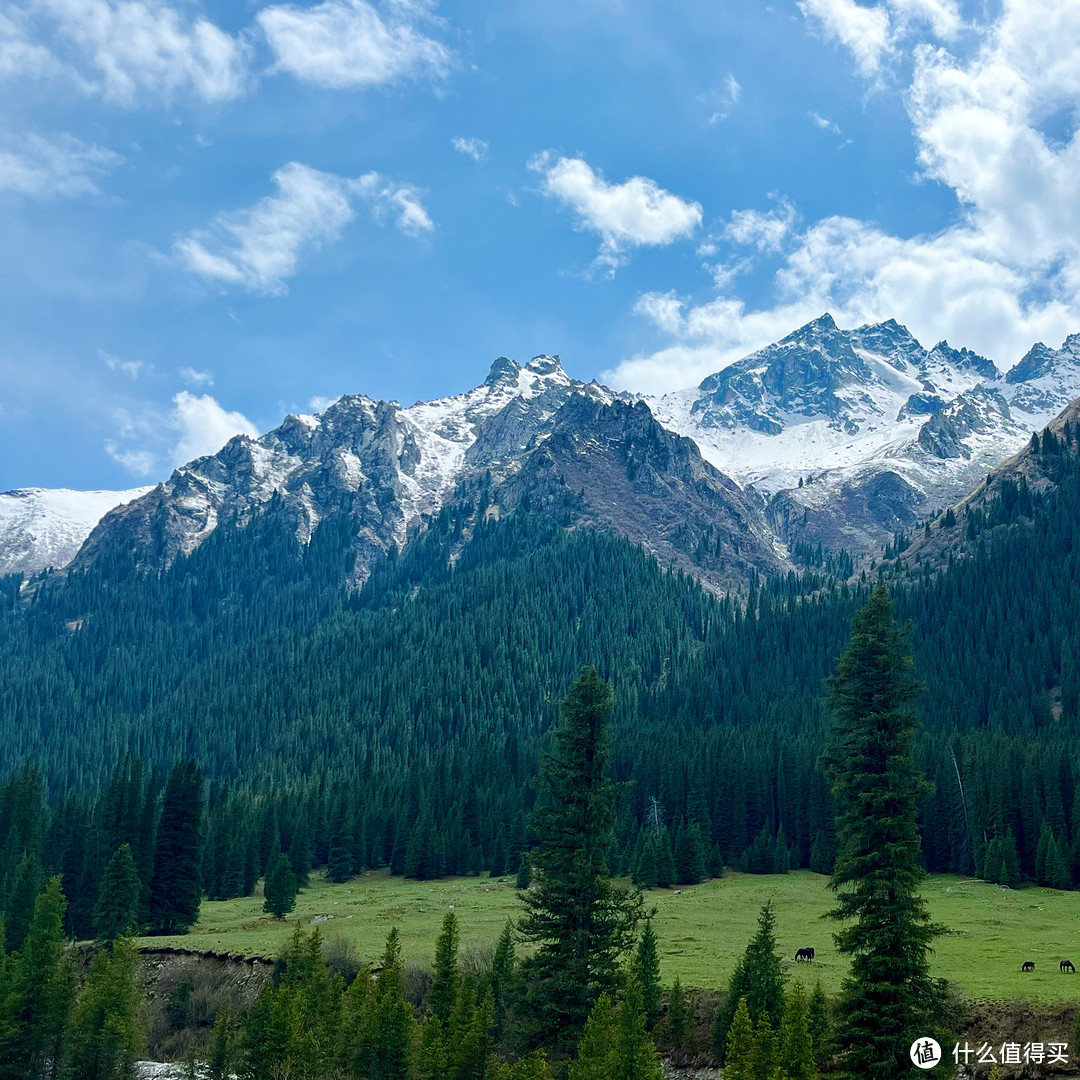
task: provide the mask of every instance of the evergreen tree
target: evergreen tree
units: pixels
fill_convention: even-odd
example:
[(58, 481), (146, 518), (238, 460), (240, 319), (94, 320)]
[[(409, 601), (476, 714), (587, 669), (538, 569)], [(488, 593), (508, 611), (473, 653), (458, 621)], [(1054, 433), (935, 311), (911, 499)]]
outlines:
[(94, 929), (99, 941), (110, 943), (121, 937), (127, 937), (137, 930), (141, 890), (141, 885), (130, 845), (124, 842), (114, 853), (107, 864), (102, 878), (94, 914)]
[(753, 1071), (754, 1080), (772, 1080), (773, 1074), (779, 1067), (778, 1057), (779, 1053), (777, 1034), (766, 1015), (762, 1015), (757, 1021), (754, 1032)]
[(371, 1021), (365, 1037), (361, 1066), (367, 1070), (358, 1074), (368, 1080), (408, 1080), (413, 1024), (412, 1010), (405, 998), (405, 987), (397, 928), (393, 926), (388, 937), (372, 999)]
[(745, 998), (739, 998), (733, 1012), (722, 1055), (718, 1054), (725, 1062), (724, 1074), (725, 1080), (754, 1080), (755, 1072), (755, 1037), (753, 1024)]
[(651, 1030), (661, 1015), (660, 1001), (661, 995), (660, 974), (656, 935), (650, 918), (645, 920), (644, 928), (637, 946), (633, 971), (639, 986), (642, 1000), (642, 1008), (647, 1028)]
[(312, 863), (310, 832), (306, 821), (302, 820), (297, 822), (290, 844), (288, 853), (290, 865), (298, 887), (302, 889), (309, 885), (309, 873)]
[(808, 1009), (808, 1026), (811, 1038), (815, 1064), (820, 1070), (827, 1063), (829, 1052), (829, 1030), (830, 1026), (828, 1004), (820, 981), (818, 981), (810, 998)]
[(718, 1057), (723, 1058), (728, 1039), (728, 1032), (739, 1002), (745, 1000), (751, 1021), (756, 1023), (764, 1017), (771, 1027), (778, 1026), (783, 1010), (783, 989), (785, 976), (780, 959), (776, 951), (775, 932), (775, 914), (770, 900), (763, 906), (758, 918), (758, 929), (738, 962), (730, 980), (727, 997), (715, 1016), (712, 1030), (714, 1050)]
[(629, 981), (624, 998), (617, 1011), (618, 1027), (618, 1059), (615, 1075), (625, 1080), (661, 1080), (663, 1074), (660, 1059), (654, 1044), (647, 1031), (642, 991), (637, 979), (632, 977)]
[(618, 1029), (615, 1013), (609, 996), (605, 993), (598, 998), (590, 1012), (577, 1048), (577, 1058), (569, 1065), (568, 1080), (616, 1080), (613, 1059), (618, 1042)]
[(852, 958), (851, 972), (843, 985), (836, 1017), (836, 1037), (845, 1073), (860, 1080), (891, 1080), (913, 1074), (907, 1051), (915, 1037), (935, 1031), (940, 1020), (942, 992), (929, 973), (928, 952), (938, 928), (932, 925), (918, 890), (925, 874), (919, 859), (918, 803), (927, 788), (913, 761), (914, 717), (909, 705), (920, 689), (910, 674), (911, 662), (886, 589), (880, 585), (854, 619), (850, 641), (829, 684), (829, 701), (833, 717), (831, 739), (823, 761), (841, 807), (838, 823), (839, 851), (831, 883), (839, 898), (832, 916), (850, 923), (834, 935), (839, 950)]
[(64, 936), (63, 927), (65, 904), (58, 877), (53, 877), (38, 896), (21, 951), (4, 964), (10, 973), (10, 988), (0, 1003), (0, 1075), (11, 1080), (34, 1080), (56, 1074), (74, 990), (74, 971), (69, 959), (64, 956)]
[(5, 905), (7, 946), (13, 953), (21, 949), (33, 917), (37, 898), (43, 885), (44, 875), (39, 857), (35, 851), (24, 851), (14, 870)]
[(531, 886), (531, 882), (532, 874), (529, 855), (528, 853), (523, 853), (520, 859), (515, 879), (515, 887), (520, 891), (528, 890)]
[(86, 983), (72, 1012), (67, 1070), (65, 1076), (71, 1080), (127, 1080), (133, 1073), (141, 1042), (141, 1030), (139, 1022), (139, 997), (134, 980), (138, 956), (132, 941), (118, 938), (110, 949), (97, 951), (92, 960)]
[(428, 1003), (432, 1014), (444, 1024), (448, 1023), (457, 997), (458, 983), (457, 958), (459, 936), (456, 915), (451, 910), (444, 918), (440, 934), (436, 941), (434, 978), (428, 996)]
[(208, 1080), (228, 1080), (232, 1076), (237, 1040), (237, 1025), (227, 1002), (218, 1011), (211, 1032), (206, 1068)]
[(598, 994), (615, 989), (620, 980), (619, 961), (632, 942), (641, 907), (641, 895), (615, 886), (607, 874), (606, 853), (613, 839), (615, 787), (606, 776), (610, 749), (607, 726), (614, 699), (610, 687), (590, 668), (584, 668), (560, 706), (560, 719), (554, 733), (554, 751), (543, 758), (541, 773), (542, 801), (533, 825), (540, 842), (529, 855), (535, 879), (529, 891), (521, 894), (525, 913), (517, 926), (522, 939), (537, 947), (521, 964), (524, 985), (521, 1006), (535, 1043), (571, 1043), (581, 1031)]
[(278, 919), (283, 919), (285, 915), (294, 909), (298, 890), (297, 881), (289, 857), (284, 853), (279, 851), (272, 859), (264, 884), (264, 899), (263, 910), (274, 915)]
[(682, 1050), (690, 1020), (687, 999), (677, 975), (668, 996), (667, 1019), (667, 1026), (668, 1034), (675, 1049)]
[(494, 999), (494, 1018), (496, 1037), (501, 1038), (515, 980), (515, 954), (512, 921), (508, 919), (497, 943), (493, 956), (491, 986)]
[(197, 920), (201, 895), (201, 859), (202, 845), (203, 781), (201, 772), (193, 760), (174, 765), (167, 782), (154, 850), (154, 870), (150, 900), (150, 922), (152, 932), (158, 934), (184, 933)]
[(786, 993), (784, 1012), (779, 1034), (779, 1062), (788, 1080), (816, 1080), (817, 1070), (813, 1053), (813, 1043), (810, 1026), (809, 1004), (802, 983), (796, 979)]

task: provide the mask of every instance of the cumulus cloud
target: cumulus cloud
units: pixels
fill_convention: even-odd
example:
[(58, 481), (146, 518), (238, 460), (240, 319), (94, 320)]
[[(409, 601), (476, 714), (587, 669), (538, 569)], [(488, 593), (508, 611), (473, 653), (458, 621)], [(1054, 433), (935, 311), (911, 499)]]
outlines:
[(808, 19), (819, 25), (826, 36), (838, 41), (850, 51), (860, 74), (869, 77), (877, 74), (885, 58), (892, 49), (890, 18), (887, 10), (881, 7), (864, 7), (851, 0), (799, 0), (799, 8)]
[(393, 217), (398, 228), (411, 236), (433, 229), (433, 223), (421, 203), (418, 191), (409, 185), (397, 183), (373, 172), (351, 180), (292, 161), (272, 175), (278, 193), (261, 199), (249, 209), (220, 215), (209, 229), (197, 230), (176, 241), (173, 252), (181, 266), (202, 277), (266, 294), (279, 295), (287, 292), (285, 281), (296, 274), (301, 255), (326, 243), (336, 241), (354, 216), (353, 199), (367, 202), (377, 220)]
[[(730, 291), (730, 280), (713, 299), (695, 303), (664, 291), (642, 297), (636, 310), (670, 341), (656, 353), (631, 358), (604, 376), (616, 386), (660, 391), (690, 384), (828, 309), (844, 325), (896, 317), (928, 344), (943, 338), (975, 348), (1007, 368), (1037, 339), (1055, 343), (1080, 328), (1080, 141), (1075, 130), (1050, 140), (1040, 128), (1049, 117), (1080, 113), (1080, 64), (1073, 43), (1080, 38), (1080, 5), (1046, 0), (1005, 0), (999, 16), (984, 28), (979, 46), (961, 59), (929, 40), (915, 44), (912, 81), (905, 98), (924, 177), (950, 187), (958, 199), (954, 223), (934, 234), (896, 236), (869, 222), (833, 216), (789, 233), (778, 262), (773, 302), (754, 311)], [(759, 236), (757, 217), (731, 220), (747, 226), (747, 238)]]
[(116, 437), (106, 442), (105, 449), (110, 457), (136, 476), (147, 477), (163, 469), (176, 467), (219, 450), (234, 436), (240, 434), (255, 438), (260, 433), (242, 413), (228, 410), (210, 395), (197, 396), (187, 391), (181, 391), (172, 397), (172, 408), (167, 411), (147, 404), (135, 411), (120, 409), (113, 415), (118, 429)]
[(488, 149), (488, 143), (482, 139), (470, 137), (454, 137), (451, 141), (454, 149), (459, 152), (479, 161), (485, 157)]
[(301, 80), (324, 87), (338, 89), (387, 84), (411, 78), (437, 78), (446, 74), (452, 62), (451, 52), (445, 45), (424, 33), (421, 26), (428, 18), (428, 5), (402, 0), (387, 5), (383, 13), (365, 0), (327, 0), (313, 7), (282, 4), (266, 7), (255, 18), (276, 58), (276, 67)]
[(632, 177), (619, 184), (609, 183), (582, 159), (561, 157), (545, 152), (534, 158), (528, 166), (542, 176), (540, 192), (574, 211), (577, 216), (577, 227), (597, 233), (602, 241), (597, 263), (612, 270), (623, 264), (628, 250), (640, 246), (665, 246), (691, 235), (702, 222), (702, 207), (696, 202), (685, 200), (661, 188), (654, 180), (644, 177)]
[(245, 82), (248, 56), (245, 46), (204, 17), (175, 9), (163, 0), (41, 0), (24, 8), (12, 6), (0, 20), (0, 76), (27, 77), (61, 76), (84, 94), (101, 96), (114, 103), (131, 106), (190, 94), (207, 101), (219, 101), (238, 96)]
[(101, 194), (97, 182), (121, 163), (123, 158), (110, 150), (83, 142), (67, 133), (49, 138), (35, 133), (25, 133), (20, 135), (0, 135), (0, 191), (35, 198), (72, 197)]

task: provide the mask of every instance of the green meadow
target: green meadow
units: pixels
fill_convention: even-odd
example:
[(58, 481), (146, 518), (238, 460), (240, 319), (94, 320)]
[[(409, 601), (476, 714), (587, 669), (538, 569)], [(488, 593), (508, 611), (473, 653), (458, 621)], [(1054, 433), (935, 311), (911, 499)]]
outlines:
[[(202, 904), (200, 920), (185, 937), (144, 939), (146, 945), (169, 945), (250, 955), (273, 956), (296, 925), (319, 925), (326, 936), (348, 938), (364, 960), (377, 958), (390, 927), (398, 925), (407, 964), (429, 966), (436, 936), (445, 913), (452, 908), (458, 916), (462, 951), (493, 945), (508, 917), (519, 911), (513, 879), (463, 878), (423, 883), (369, 871), (345, 884), (330, 884), (317, 877), (299, 895), (295, 911), (281, 922), (263, 913), (261, 896)], [(1080, 976), (1061, 975), (1058, 960), (1069, 957), (1080, 969), (1080, 893), (1034, 887), (1012, 890), (971, 879), (937, 874), (928, 879), (924, 892), (933, 918), (950, 931), (935, 943), (934, 973), (958, 985), (974, 1000), (1080, 1001)], [(822, 917), (832, 903), (826, 877), (806, 871), (774, 876), (732, 874), (681, 890), (650, 890), (646, 903), (656, 909), (655, 923), (661, 951), (662, 977), (668, 984), (678, 975), (685, 987), (722, 988), (753, 931), (759, 909), (770, 898), (776, 910), (778, 944), (790, 970), (810, 983), (820, 978), (827, 993), (837, 991), (847, 966), (832, 946), (832, 923)], [(796, 948), (813, 945), (817, 954), (814, 963), (793, 963)], [(1021, 962), (1034, 959), (1037, 971), (1022, 975)]]

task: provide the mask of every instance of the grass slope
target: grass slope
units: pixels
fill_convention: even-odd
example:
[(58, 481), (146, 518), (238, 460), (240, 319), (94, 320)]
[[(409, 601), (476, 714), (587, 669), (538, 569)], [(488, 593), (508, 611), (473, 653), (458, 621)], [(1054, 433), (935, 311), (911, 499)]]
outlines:
[[(145, 939), (145, 943), (273, 957), (298, 921), (307, 925), (317, 918), (325, 935), (349, 938), (365, 960), (377, 957), (391, 926), (398, 925), (407, 964), (429, 967), (441, 921), (452, 905), (458, 916), (462, 950), (494, 944), (507, 918), (519, 914), (513, 879), (464, 878), (422, 883), (371, 871), (343, 885), (331, 885), (317, 877), (299, 896), (296, 910), (283, 922), (262, 913), (262, 897), (203, 903), (200, 920), (185, 937)], [(972, 879), (937, 874), (928, 879), (925, 893), (933, 918), (951, 931), (936, 942), (933, 972), (957, 984), (972, 998), (1055, 1002), (1080, 1000), (1080, 976), (1060, 975), (1057, 962), (1065, 956), (1080, 966), (1080, 893), (1033, 887), (1013, 891)], [(649, 892), (648, 904), (657, 908), (655, 924), (659, 939), (663, 980), (669, 984), (677, 974), (685, 987), (718, 988), (725, 986), (735, 963), (753, 932), (760, 907), (772, 898), (777, 914), (778, 944), (789, 968), (809, 984), (820, 977), (826, 992), (836, 993), (848, 965), (832, 946), (832, 923), (821, 918), (832, 902), (825, 877), (804, 870), (776, 876), (734, 874), (674, 893), (668, 889)], [(796, 948), (813, 945), (817, 955), (813, 964), (792, 963)], [(1029, 958), (1037, 963), (1035, 974), (1021, 974), (1019, 965)]]

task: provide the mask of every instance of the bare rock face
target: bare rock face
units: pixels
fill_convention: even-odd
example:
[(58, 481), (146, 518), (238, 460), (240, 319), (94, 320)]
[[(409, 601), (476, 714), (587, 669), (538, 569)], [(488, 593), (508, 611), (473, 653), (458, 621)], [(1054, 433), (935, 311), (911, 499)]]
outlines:
[(505, 358), (497, 359), (483, 385), (465, 395), (406, 407), (359, 396), (345, 396), (319, 416), (289, 416), (277, 429), (257, 439), (236, 436), (219, 453), (188, 464), (141, 498), (108, 514), (85, 542), (73, 565), (81, 569), (107, 553), (123, 553), (150, 567), (163, 567), (190, 553), (226, 520), (244, 526), (260, 515), (272, 515), (303, 543), (327, 517), (347, 513), (353, 530), (353, 583), (365, 581), (372, 565), (394, 547), (403, 548), (460, 489), (486, 476), (496, 503), (508, 510), (558, 504), (576, 525), (608, 529), (633, 540), (664, 562), (695, 573), (715, 587), (737, 587), (754, 571), (767, 573), (788, 567), (765, 526), (760, 510), (732, 480), (704, 461), (693, 442), (663, 429), (644, 403), (634, 403), (602, 387), (570, 380), (555, 357), (541, 356), (522, 367)]

